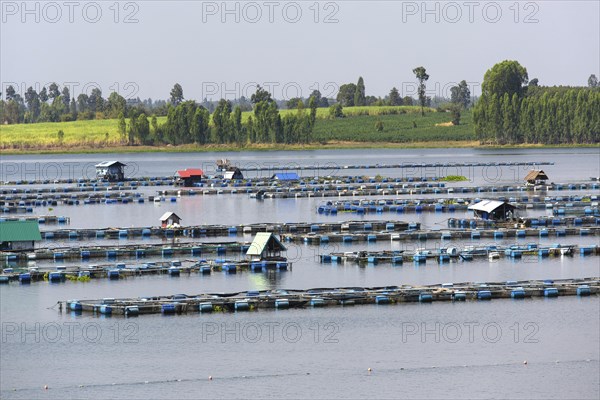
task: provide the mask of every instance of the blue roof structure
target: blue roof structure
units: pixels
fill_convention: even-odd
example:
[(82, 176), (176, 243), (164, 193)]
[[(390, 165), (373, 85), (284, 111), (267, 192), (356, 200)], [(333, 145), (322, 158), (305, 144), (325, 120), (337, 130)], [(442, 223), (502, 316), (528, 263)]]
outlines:
[(272, 179), (274, 179), (284, 181), (299, 180), (300, 178), (297, 173), (277, 173), (273, 175)]

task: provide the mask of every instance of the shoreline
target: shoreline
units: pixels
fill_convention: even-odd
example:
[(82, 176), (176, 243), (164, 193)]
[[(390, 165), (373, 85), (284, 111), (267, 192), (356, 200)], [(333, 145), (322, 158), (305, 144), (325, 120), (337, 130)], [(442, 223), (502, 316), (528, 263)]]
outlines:
[(533, 144), (501, 145), (483, 145), (476, 141), (440, 141), (399, 143), (393, 142), (347, 142), (334, 141), (326, 143), (296, 144), (291, 145), (279, 144), (254, 144), (241, 147), (229, 145), (217, 145), (213, 144), (202, 146), (195, 145), (165, 146), (160, 147), (154, 146), (111, 146), (95, 148), (77, 147), (34, 149), (0, 149), (0, 155), (66, 154), (139, 153), (195, 153), (261, 151), (296, 151), (325, 150), (364, 149), (416, 149), (439, 148), (504, 149), (556, 148), (600, 148), (600, 144), (583, 144), (555, 145)]

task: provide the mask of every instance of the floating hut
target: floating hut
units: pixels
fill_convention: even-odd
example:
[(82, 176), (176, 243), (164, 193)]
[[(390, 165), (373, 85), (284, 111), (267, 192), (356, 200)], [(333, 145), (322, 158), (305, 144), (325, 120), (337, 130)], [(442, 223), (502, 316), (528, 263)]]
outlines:
[(483, 200), (468, 207), (469, 210), (473, 210), (476, 218), (480, 218), (484, 220), (492, 220), (496, 221), (511, 220), (514, 216), (516, 207), (505, 201), (487, 200)]
[(260, 260), (270, 260), (283, 259), (280, 252), (288, 250), (286, 248), (274, 234), (269, 232), (258, 232), (256, 235), (252, 243), (246, 253), (247, 256), (255, 259), (260, 258)]
[(200, 183), (204, 174), (203, 170), (199, 169), (186, 169), (177, 171), (176, 183), (187, 187), (192, 186), (197, 183)]
[(124, 180), (124, 168), (126, 165), (118, 161), (105, 161), (95, 165), (96, 171), (96, 175), (98, 179), (104, 179), (113, 182), (118, 182)]
[(162, 228), (166, 228), (172, 226), (180, 226), (181, 219), (178, 215), (173, 212), (166, 212), (160, 219)]
[(546, 173), (542, 170), (532, 170), (525, 176), (524, 180), (525, 180), (527, 185), (536, 185), (545, 184), (548, 179), (549, 179)]
[(224, 179), (231, 180), (240, 180), (244, 179), (244, 177), (240, 169), (235, 167), (231, 167), (226, 171), (224, 175)]
[(217, 167), (217, 171), (229, 171), (231, 168), (231, 164), (229, 160), (227, 159), (219, 159), (216, 161)]
[(297, 181), (301, 179), (297, 173), (277, 173), (273, 175), (271, 179), (273, 180), (284, 181)]
[(39, 222), (30, 220), (20, 220), (16, 221), (6, 221), (0, 222), (0, 250), (5, 251), (29, 251), (34, 249), (36, 241), (41, 241), (41, 236), (38, 223)]

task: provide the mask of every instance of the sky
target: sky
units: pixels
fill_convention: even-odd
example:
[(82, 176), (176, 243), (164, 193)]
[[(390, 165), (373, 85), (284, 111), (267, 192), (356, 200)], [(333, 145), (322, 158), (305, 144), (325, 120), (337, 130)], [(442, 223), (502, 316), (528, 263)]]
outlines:
[(167, 99), (174, 84), (181, 83), (186, 99), (231, 99), (252, 94), (257, 84), (264, 86), (277, 98), (308, 97), (314, 88), (329, 97), (335, 97), (339, 85), (364, 78), (367, 95), (384, 96), (395, 86), (402, 95), (416, 96), (415, 67), (424, 66), (430, 76), (427, 86), (429, 96), (449, 96), (451, 86), (465, 79), (474, 95), (479, 94), (484, 73), (496, 63), (506, 59), (519, 61), (528, 71), (530, 79), (538, 78), (541, 85), (586, 85), (590, 74), (600, 75), (600, 1), (360, 1), (162, 1), (86, 1), (68, 0), (29, 2), (0, 0), (0, 79), (3, 93), (10, 84), (21, 94), (30, 86), (38, 90), (52, 82), (70, 87), (72, 95), (91, 92), (94, 87), (100, 88), (106, 98), (113, 90), (127, 98)]

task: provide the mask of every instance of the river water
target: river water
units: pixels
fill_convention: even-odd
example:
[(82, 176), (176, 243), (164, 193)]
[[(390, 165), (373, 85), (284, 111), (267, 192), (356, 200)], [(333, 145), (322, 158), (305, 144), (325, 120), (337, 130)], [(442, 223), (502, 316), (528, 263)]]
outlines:
[[(0, 286), (0, 314), (2, 325), (0, 383), (0, 398), (127, 398), (131, 399), (228, 398), (584, 398), (597, 399), (600, 395), (600, 303), (598, 297), (479, 302), (367, 306), (167, 317), (155, 315), (127, 319), (74, 315), (51, 308), (59, 299), (151, 296), (177, 293), (228, 292), (256, 289), (300, 289), (339, 286), (373, 286), (471, 281), (475, 282), (600, 276), (598, 258), (577, 256), (564, 258), (484, 261), (440, 265), (436, 263), (368, 266), (319, 264), (317, 254), (337, 251), (414, 248), (423, 244), (399, 242), (368, 244), (318, 246), (290, 245), (288, 253), (294, 269), (270, 274), (254, 273), (195, 275), (178, 277), (152, 276), (113, 281), (98, 280), (87, 283), (8, 285)], [(342, 165), (361, 164), (551, 161), (556, 164), (543, 167), (553, 182), (584, 181), (600, 174), (599, 149), (475, 150), (471, 149), (363, 150), (181, 154), (2, 156), (0, 180), (78, 178), (88, 175), (90, 165), (113, 158), (134, 166), (130, 173), (134, 176), (167, 176), (177, 169), (197, 167), (210, 171), (216, 158), (228, 158), (240, 165)], [(431, 229), (444, 229), (448, 217), (468, 217), (469, 213), (378, 214), (325, 216), (315, 212), (322, 199), (269, 199), (261, 202), (241, 194), (179, 198), (176, 203), (78, 206), (58, 206), (53, 210), (35, 209), (36, 213), (69, 216), (72, 228), (155, 226), (160, 215), (169, 210), (177, 212), (187, 224), (214, 223), (290, 222), (383, 219), (417, 221)], [(471, 181), (453, 185), (520, 184), (528, 167), (487, 168), (456, 171), (426, 171), (418, 169), (327, 170), (326, 175), (432, 176), (447, 173), (466, 175)], [(543, 238), (540, 243), (600, 244), (598, 237)], [(536, 242), (536, 238), (498, 240), (499, 244)], [(442, 245), (428, 240), (428, 249)], [(544, 215), (546, 210), (534, 210), (531, 215)], [(252, 240), (238, 235), (227, 240)], [(467, 245), (470, 241), (456, 241), (453, 245)], [(599, 195), (590, 189), (580, 192)]]

